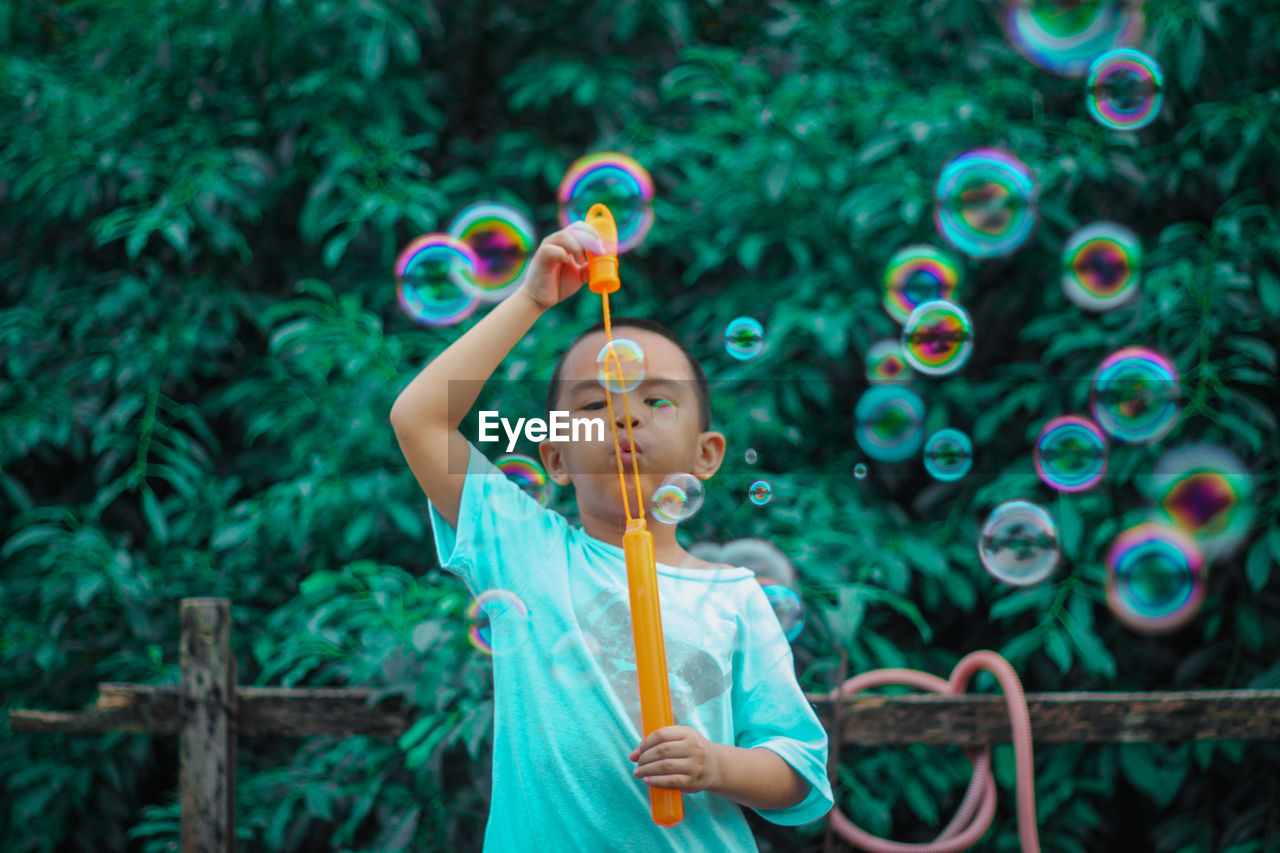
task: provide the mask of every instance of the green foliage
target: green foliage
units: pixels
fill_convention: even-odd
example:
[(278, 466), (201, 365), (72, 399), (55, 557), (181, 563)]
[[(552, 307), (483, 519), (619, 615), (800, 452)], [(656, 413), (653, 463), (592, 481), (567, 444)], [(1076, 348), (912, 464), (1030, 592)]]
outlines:
[[(657, 184), (656, 223), (645, 246), (625, 258), (615, 312), (655, 317), (680, 332), (712, 377), (714, 421), (731, 450), (701, 513), (681, 529), (686, 542), (764, 536), (796, 562), (809, 614), (795, 649), (805, 690), (831, 689), (843, 650), (853, 672), (898, 665), (944, 674), (969, 650), (1000, 650), (1032, 691), (1280, 687), (1280, 644), (1277, 339), (1280, 316), (1280, 52), (1268, 3), (1176, 0), (1148, 4), (1145, 48), (1163, 64), (1169, 86), (1161, 119), (1138, 133), (1109, 132), (1088, 119), (1079, 82), (1038, 71), (1004, 41), (991, 1), (551, 4), (237, 0), (227, 3), (16, 0), (0, 9), (0, 688), (3, 707), (82, 708), (100, 681), (176, 682), (179, 598), (230, 596), (241, 683), (365, 686), (409, 704), (417, 721), (397, 744), (363, 739), (241, 740), (237, 833), (250, 850), (477, 849), (486, 813), (491, 671), (465, 640), (466, 588), (436, 566), (423, 500), (386, 423), (393, 399), (420, 367), (473, 324), (424, 331), (398, 312), (390, 268), (399, 248), (473, 201), (494, 197), (527, 207), (544, 235), (555, 227), (554, 189), (569, 162), (590, 150), (625, 150), (650, 168)], [(976, 353), (962, 375), (925, 383), (930, 428), (957, 425), (974, 437), (979, 465), (962, 483), (943, 486), (906, 463), (852, 479), (851, 407), (864, 386), (862, 353), (898, 328), (880, 306), (880, 278), (889, 255), (908, 242), (934, 242), (932, 180), (950, 155), (976, 145), (1007, 145), (1033, 168), (1041, 191), (1040, 222), (1028, 245), (1010, 258), (967, 264), (961, 297), (977, 328)], [(1038, 816), (1045, 850), (1261, 851), (1276, 844), (1280, 785), (1276, 745), (1222, 741), (1175, 745), (1058, 745), (1037, 749)], [(1112, 620), (1102, 596), (1102, 557), (1117, 532), (1145, 516), (1141, 487), (1161, 449), (1191, 439), (1225, 444), (1249, 464), (1257, 513), (1241, 548), (1211, 565), (1209, 595), (1197, 620), (1169, 638), (1138, 637)], [(177, 839), (176, 750), (161, 737), (22, 735), (0, 727), (0, 837), (15, 851), (171, 849)], [(1086, 408), (1089, 378), (1103, 356), (1126, 343), (1159, 347), (1178, 363), (1186, 404), (1176, 429), (1155, 447), (1113, 447), (1105, 483), (1089, 494), (1051, 498), (1033, 477), (1029, 443), (1049, 417)], [(840, 807), (869, 831), (917, 841), (933, 837), (967, 784), (969, 763), (958, 750), (845, 750), (838, 773)], [(1055, 285), (1062, 241), (1077, 226), (1102, 217), (1129, 223), (1145, 245), (1142, 298), (1102, 316), (1077, 310)], [(1000, 500), (1032, 496), (1059, 522), (1064, 568), (1029, 590), (1001, 586), (980, 568), (974, 546), (982, 518)], [(595, 301), (580, 298), (545, 315), (485, 391), (493, 409), (535, 408), (563, 342), (599, 313)], [(768, 345), (758, 360), (739, 364), (722, 351), (723, 326), (744, 313), (765, 323)], [(768, 827), (761, 849), (800, 849), (816, 832)], [(1013, 850), (1012, 797), (980, 849)], [(745, 501), (746, 484), (763, 475), (775, 488), (765, 509)], [(997, 779), (1009, 788), (1011, 755), (996, 749)]]

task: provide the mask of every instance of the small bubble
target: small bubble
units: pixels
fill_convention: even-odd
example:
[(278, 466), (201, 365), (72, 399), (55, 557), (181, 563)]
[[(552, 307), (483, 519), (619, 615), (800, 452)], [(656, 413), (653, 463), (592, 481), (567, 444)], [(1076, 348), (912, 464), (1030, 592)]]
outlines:
[(749, 498), (752, 503), (757, 506), (764, 506), (770, 502), (772, 495), (772, 489), (769, 483), (764, 480), (757, 480), (750, 485), (749, 490)]

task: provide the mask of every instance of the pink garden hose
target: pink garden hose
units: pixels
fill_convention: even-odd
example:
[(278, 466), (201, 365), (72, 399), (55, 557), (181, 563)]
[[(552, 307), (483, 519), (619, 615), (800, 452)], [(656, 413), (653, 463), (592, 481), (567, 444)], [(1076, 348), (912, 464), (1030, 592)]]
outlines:
[[(1040, 849), (1036, 825), (1031, 727), (1026, 701), (1016, 672), (1004, 658), (992, 651), (977, 651), (966, 656), (954, 667), (949, 681), (924, 672), (904, 669), (884, 669), (863, 673), (848, 680), (828, 695), (834, 701), (851, 697), (861, 690), (888, 685), (903, 685), (948, 695), (959, 695), (965, 692), (970, 677), (982, 668), (996, 675), (1004, 691), (1013, 732), (1016, 772), (1018, 825), (1023, 853), (1039, 853)], [(828, 813), (829, 826), (842, 838), (868, 853), (955, 853), (972, 847), (987, 830), (995, 813), (996, 791), (991, 771), (991, 747), (987, 746), (967, 751), (975, 772), (954, 818), (934, 841), (920, 844), (900, 843), (870, 835), (857, 827), (835, 806)]]

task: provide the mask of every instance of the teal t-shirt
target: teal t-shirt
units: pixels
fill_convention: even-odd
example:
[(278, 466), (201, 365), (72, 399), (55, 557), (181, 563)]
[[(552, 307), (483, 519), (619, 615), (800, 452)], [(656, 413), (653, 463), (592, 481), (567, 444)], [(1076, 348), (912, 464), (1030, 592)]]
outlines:
[[(626, 850), (630, 853), (690, 853), (758, 850), (739, 803), (709, 791), (682, 795), (683, 821), (668, 829), (652, 822), (648, 787), (634, 776), (630, 753), (643, 740), (628, 590), (622, 549), (595, 539), (533, 500), (472, 445), (455, 532), (432, 506), (430, 512), (440, 564), (463, 579), (475, 596), (488, 592), (495, 690), (492, 795), (484, 845), (486, 853), (533, 850)], [(797, 826), (823, 817), (834, 803), (827, 773), (828, 736), (797, 682), (791, 649), (764, 592), (749, 568), (693, 569), (657, 565), (658, 587), (674, 723), (695, 728), (711, 741), (745, 748), (766, 747), (781, 756), (811, 784), (804, 800), (792, 808), (756, 811), (772, 823)]]

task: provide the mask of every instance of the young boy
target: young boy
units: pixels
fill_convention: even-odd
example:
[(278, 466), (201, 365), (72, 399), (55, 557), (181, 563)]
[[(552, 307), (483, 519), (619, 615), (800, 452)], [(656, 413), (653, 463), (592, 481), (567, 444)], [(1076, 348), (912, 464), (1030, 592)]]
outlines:
[[(758, 850), (740, 806), (748, 806), (773, 823), (796, 826), (823, 817), (834, 803), (826, 772), (827, 736), (796, 681), (792, 653), (766, 597), (749, 569), (709, 563), (686, 554), (675, 538), (675, 526), (657, 522), (647, 503), (666, 475), (680, 470), (706, 481), (724, 458), (725, 436), (711, 430), (707, 380), (696, 360), (659, 325), (619, 319), (612, 331), (639, 343), (648, 359), (645, 380), (628, 394), (634, 447), (627, 440), (621, 394), (613, 398), (632, 515), (638, 514), (630, 461), (638, 463), (648, 526), (654, 537), (660, 603), (675, 724), (642, 736), (627, 582), (622, 547), (625, 517), (607, 421), (603, 441), (544, 441), (538, 451), (553, 481), (574, 486), (582, 527), (539, 505), (494, 467), (457, 429), (483, 384), (543, 312), (575, 294), (588, 278), (584, 250), (604, 251), (591, 227), (576, 223), (543, 239), (531, 260), (524, 284), (422, 370), (395, 401), (390, 417), (401, 449), (428, 498), (440, 564), (460, 576), (474, 594), (497, 589), (510, 605), (492, 616), (494, 683), (493, 791), (483, 850), (658, 851), (688, 853)], [(597, 380), (596, 355), (605, 342), (602, 330), (585, 333), (562, 355), (549, 393), (550, 406), (569, 411), (572, 420), (607, 420), (604, 390)], [(684, 820), (671, 828), (652, 822), (648, 786), (681, 790)]]

